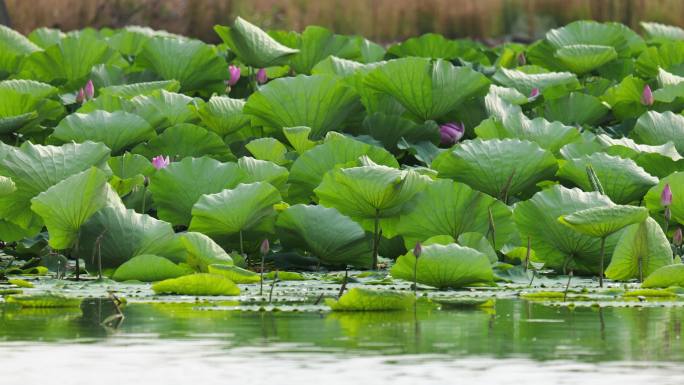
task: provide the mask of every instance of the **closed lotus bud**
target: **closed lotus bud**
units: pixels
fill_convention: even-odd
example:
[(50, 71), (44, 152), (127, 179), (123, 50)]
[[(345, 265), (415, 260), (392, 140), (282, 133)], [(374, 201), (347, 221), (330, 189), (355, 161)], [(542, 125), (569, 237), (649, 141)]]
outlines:
[(268, 239), (264, 239), (261, 244), (260, 247), (260, 251), (262, 255), (267, 255), (270, 249), (270, 245)]
[(268, 80), (268, 78), (266, 72), (264, 68), (260, 68), (257, 72), (256, 76), (256, 80), (258, 84), (263, 84), (267, 82)]
[(673, 242), (675, 246), (681, 246), (683, 242), (683, 233), (681, 228), (679, 226), (675, 231), (673, 237)]
[(654, 104), (654, 98), (650, 87), (648, 84), (644, 86), (641, 99), (641, 102), (643, 105), (650, 106)]
[(94, 98), (95, 90), (92, 80), (88, 80), (88, 81), (85, 86), (84, 90), (86, 99), (89, 100)]
[(465, 132), (464, 124), (458, 124), (453, 122), (451, 123), (447, 123), (440, 126), (440, 137), (442, 145), (451, 145), (459, 141), (463, 136)]
[(522, 66), (526, 65), (526, 57), (524, 52), (520, 52), (517, 56), (517, 62), (518, 66)]
[(416, 258), (420, 257), (420, 256), (422, 253), (422, 247), (420, 242), (417, 242), (415, 246), (414, 245), (413, 253)]
[(533, 88), (531, 91), (529, 98), (530, 100), (535, 99), (540, 95), (540, 91), (539, 88)]
[(239, 81), (241, 74), (240, 68), (239, 67), (234, 65), (230, 65), (228, 71), (229, 69), (229, 76), (228, 85), (232, 87), (233, 86)]
[(76, 96), (76, 103), (82, 104), (85, 100), (85, 92), (83, 88), (80, 88)]
[(170, 163), (170, 159), (167, 155), (166, 157), (160, 155), (155, 157), (152, 160), (152, 165), (158, 170), (166, 168)]
[(671, 205), (672, 203), (673, 195), (670, 187), (669, 184), (666, 184), (661, 194), (661, 205), (666, 207)]

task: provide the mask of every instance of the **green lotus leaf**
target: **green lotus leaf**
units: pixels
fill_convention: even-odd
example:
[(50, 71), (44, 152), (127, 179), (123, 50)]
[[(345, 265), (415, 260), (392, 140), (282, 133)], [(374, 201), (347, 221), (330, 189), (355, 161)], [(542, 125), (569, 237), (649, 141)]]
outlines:
[(11, 89), (0, 89), (0, 97), (3, 101), (0, 105), (0, 134), (7, 134), (18, 130), (25, 126), (36, 122), (39, 117), (37, 110), (39, 101), (28, 94), (23, 94)]
[(282, 195), (286, 195), (289, 187), (287, 183), (289, 174), (287, 169), (269, 161), (260, 160), (249, 157), (242, 157), (237, 161), (238, 168), (246, 174), (243, 181), (244, 183), (263, 182), (267, 182), (275, 187), (280, 191)]
[(75, 113), (68, 116), (55, 128), (52, 137), (62, 142), (68, 142), (73, 141), (79, 143), (90, 141), (103, 143), (109, 147), (113, 154), (118, 154), (140, 142), (154, 138), (157, 134), (148, 123), (137, 115), (121, 111), (111, 113), (104, 111), (95, 111), (88, 114)]
[(518, 70), (511, 70), (504, 68), (499, 68), (492, 78), (497, 83), (505, 87), (513, 88), (525, 95), (530, 95), (533, 89), (537, 88), (542, 94), (546, 88), (561, 88), (569, 91), (580, 88), (580, 85), (576, 75), (568, 72), (529, 73)]
[(627, 226), (618, 241), (612, 256), (610, 264), (606, 270), (606, 277), (615, 280), (626, 280), (649, 276), (656, 270), (662, 267), (673, 263), (673, 256), (670, 244), (666, 236), (657, 222), (651, 218), (647, 218), (645, 221)]
[(417, 37), (410, 38), (400, 43), (395, 44), (389, 47), (388, 54), (397, 57), (421, 57), (435, 59), (453, 60), (457, 58), (472, 62), (479, 62), (483, 64), (489, 64), (482, 46), (475, 42), (468, 40), (450, 40), (441, 35), (432, 33), (428, 33)]
[(240, 289), (234, 282), (223, 276), (205, 273), (187, 275), (158, 282), (152, 285), (152, 290), (158, 294), (171, 294), (201, 296), (234, 296), (240, 294)]
[(107, 183), (107, 173), (97, 168), (93, 167), (88, 170), (73, 175), (52, 186), (35, 197), (31, 199), (31, 209), (43, 218), (50, 235), (49, 244), (52, 248), (59, 250), (67, 249), (73, 246), (78, 237), (78, 233), (82, 225), (97, 211), (106, 205), (115, 196), (115, 203), (118, 199)]
[(314, 190), (320, 183), (327, 172), (338, 166), (357, 161), (364, 154), (376, 163), (398, 168), (398, 162), (392, 155), (383, 148), (375, 146), (335, 133), (331, 133), (326, 136), (324, 143), (314, 147), (300, 155), (291, 166), (289, 180), (291, 184), (291, 198), (299, 202), (309, 202)]
[(189, 230), (200, 232), (214, 238), (227, 236), (246, 231), (268, 231), (272, 229), (275, 218), (275, 211), (273, 206), (281, 201), (281, 196), (276, 188), (265, 182), (257, 182), (249, 184), (240, 184), (232, 189), (225, 189), (219, 193), (202, 195), (192, 209), (192, 217)]
[(636, 139), (645, 144), (652, 145), (661, 145), (669, 142), (673, 142), (679, 153), (684, 153), (684, 116), (667, 111), (662, 113), (652, 111), (648, 111), (647, 113), (639, 117), (633, 130), (632, 133)]
[(662, 45), (649, 47), (640, 54), (635, 64), (636, 72), (645, 78), (651, 78), (656, 77), (661, 69), (671, 72), (677, 71), (678, 75), (682, 75), (680, 69), (684, 60), (684, 42), (680, 41), (663, 43)]
[(489, 214), (490, 210), (496, 231), (497, 248), (505, 244), (516, 231), (511, 220), (512, 210), (507, 206), (486, 194), (473, 190), (467, 185), (445, 179), (439, 179), (432, 182), (417, 196), (415, 205), (406, 213), (401, 215), (397, 228), (397, 233), (403, 237), (407, 248), (411, 248), (418, 242), (423, 242), (434, 235), (448, 235), (454, 239), (458, 239), (464, 233), (475, 232), (488, 235), (489, 229)]
[(616, 51), (613, 47), (601, 45), (596, 45), (577, 44), (573, 45), (564, 46), (556, 51), (555, 55), (564, 66), (573, 72), (581, 75), (596, 69), (616, 59), (618, 55)]
[(52, 45), (58, 44), (60, 40), (67, 35), (58, 29), (54, 28), (41, 27), (34, 30), (28, 35), (28, 39), (34, 44), (43, 49), (44, 49)]
[[(556, 185), (537, 193), (529, 200), (517, 203), (514, 209), (513, 219), (523, 239), (529, 238), (531, 242), (531, 247), (536, 253), (537, 262), (545, 262), (545, 267), (560, 271), (572, 270), (577, 273), (594, 274), (598, 273), (597, 264), (600, 254), (600, 240), (595, 237), (579, 233), (558, 222), (558, 217), (586, 209), (614, 205), (608, 197), (597, 192), (584, 192), (578, 189), (569, 189)], [(606, 238), (606, 253), (610, 255), (617, 240), (617, 234)]]
[(3, 196), (8, 195), (16, 191), (16, 186), (12, 180), (11, 178), (0, 176), (0, 196)]
[(148, 69), (155, 73), (163, 80), (178, 80), (181, 85), (181, 91), (185, 93), (212, 90), (222, 90), (225, 86), (223, 82), (227, 78), (226, 63), (217, 53), (215, 48), (200, 41), (194, 40), (173, 38), (155, 37), (145, 43), (141, 51), (136, 58), (135, 64), (140, 67)]
[(498, 262), (498, 257), (494, 249), (489, 241), (485, 238), (483, 234), (476, 232), (467, 232), (461, 234), (458, 238), (457, 243), (462, 246), (471, 248), (475, 250), (479, 251), (487, 256), (491, 264)]
[(439, 172), (440, 176), (461, 181), (473, 188), (495, 197), (512, 196), (532, 187), (538, 182), (545, 180), (552, 179), (557, 169), (557, 161), (549, 151), (543, 149), (533, 142), (514, 139), (494, 139), (485, 141), (477, 139), (458, 144), (449, 151), (441, 154), (433, 162), (432, 167)]
[(295, 127), (283, 127), (283, 133), (285, 137), (298, 154), (302, 154), (308, 150), (314, 147), (317, 143), (309, 139), (311, 128), (303, 126), (299, 126)]
[(644, 281), (642, 285), (643, 288), (658, 288), (656, 287), (665, 288), (675, 286), (684, 287), (684, 264), (671, 264), (673, 265), (664, 266), (650, 274)]
[(188, 253), (188, 257), (187, 264), (201, 272), (210, 272), (209, 265), (233, 265), (233, 261), (228, 253), (210, 238), (203, 234), (195, 232), (188, 232), (181, 235), (181, 240)]
[(287, 47), (279, 43), (262, 30), (238, 16), (231, 27), (219, 26), (215, 26), (214, 29), (219, 36), (230, 48), (238, 57), (241, 61), (250, 66), (260, 68), (285, 64), (290, 57), (298, 52), (298, 50)]
[(250, 96), (244, 108), (244, 113), (252, 115), (252, 124), (273, 128), (279, 132), (283, 127), (306, 126), (311, 128), (311, 139), (317, 139), (322, 138), (326, 132), (337, 130), (351, 113), (359, 109), (358, 97), (352, 89), (344, 85), (337, 77), (329, 75), (314, 75), (310, 76), (298, 75), (300, 76), (275, 79), (262, 87)]
[(624, 205), (607, 205), (609, 206), (595, 207), (579, 210), (573, 213), (559, 216), (558, 221), (564, 225), (580, 233), (596, 237), (603, 238), (616, 232), (629, 225), (642, 222), (648, 217), (648, 209), (644, 207), (640, 207)]
[(147, 96), (161, 90), (167, 91), (171, 93), (179, 92), (180, 88), (180, 83), (175, 80), (165, 80), (161, 81), (153, 81), (119, 85), (115, 85), (99, 88), (99, 95), (102, 96), (106, 95), (130, 99), (137, 96)]
[(32, 198), (70, 176), (88, 169), (93, 166), (107, 170), (106, 162), (109, 157), (109, 150), (104, 144), (88, 142), (80, 144), (70, 143), (58, 147), (36, 145), (26, 142), (19, 148), (11, 148), (4, 156), (0, 156), (0, 175), (11, 178), (16, 187), (16, 191), (8, 195), (0, 196), (0, 218), (5, 218), (25, 229), (39, 227), (42, 223), (41, 218), (30, 210), (30, 202)]
[[(467, 67), (454, 67), (451, 63), (439, 59), (432, 63), (430, 59), (426, 58), (407, 57), (393, 60), (379, 66), (370, 72), (364, 81), (367, 87), (392, 96), (417, 118), (423, 121), (442, 117), (452, 111), (469, 98), (485, 94), (490, 82), (485, 76)], [(453, 92), (454, 88), (460, 91)]]
[(662, 178), (678, 170), (682, 169), (683, 158), (677, 151), (673, 143), (669, 142), (664, 144), (655, 146), (639, 144), (628, 138), (615, 139), (603, 134), (596, 136), (596, 141), (602, 146), (607, 146), (603, 151), (609, 154), (632, 159), (641, 167), (645, 169), (651, 175)]
[(452, 243), (447, 245), (435, 244), (423, 246), (421, 255), (418, 259), (416, 269), (416, 259), (412, 251), (400, 257), (391, 269), (392, 277), (403, 279), (407, 281), (414, 281), (414, 274), (417, 282), (440, 289), (465, 287), (470, 285), (493, 282), (494, 278), (490, 262), (487, 256), (481, 252), (471, 248)]
[(545, 103), (545, 109), (544, 116), (551, 121), (559, 121), (568, 125), (596, 125), (602, 120), (609, 111), (609, 107), (602, 103), (600, 99), (594, 96), (577, 92), (572, 92), (560, 98), (550, 100)]
[(13, 80), (0, 81), (0, 90), (5, 89), (10, 89), (22, 94), (27, 94), (36, 99), (50, 98), (56, 95), (59, 91), (57, 88), (45, 83), (32, 80), (20, 79)]
[(351, 59), (361, 57), (361, 50), (360, 41), (352, 36), (338, 35), (325, 28), (317, 26), (307, 26), (301, 34), (302, 35), (296, 36), (296, 45), (293, 45), (300, 51), (289, 58), (289, 65), (299, 74), (310, 74), (315, 65), (329, 56), (333, 56), (345, 59)]
[(507, 103), (515, 105), (521, 105), (529, 103), (528, 96), (523, 94), (514, 88), (503, 87), (493, 84), (489, 87), (488, 98), (498, 98)]
[(421, 124), (416, 123), (408, 119), (393, 115), (389, 115), (382, 113), (375, 113), (366, 117), (363, 122), (364, 127), (372, 137), (380, 141), (385, 148), (391, 149), (395, 153), (399, 151), (398, 144), (403, 140), (412, 143), (427, 141), (434, 143), (439, 143), (439, 126), (433, 121), (428, 121)]
[(337, 300), (327, 298), (324, 303), (334, 311), (400, 311), (407, 310), (413, 306), (415, 299), (413, 296), (407, 293), (401, 293), (390, 291), (383, 291), (360, 288), (352, 288)]
[(676, 172), (661, 179), (658, 184), (650, 189), (646, 194), (644, 198), (644, 204), (652, 213), (661, 213), (665, 210), (661, 202), (661, 195), (665, 185), (669, 185), (673, 196), (670, 208), (673, 221), (684, 224), (684, 172)]
[(283, 165), (289, 163), (289, 161), (286, 157), (287, 149), (283, 143), (274, 138), (268, 137), (255, 139), (246, 144), (245, 147), (256, 159), (269, 161), (279, 165)]
[(663, 24), (654, 22), (645, 22), (641, 21), (640, 24), (649, 40), (668, 41), (673, 40), (684, 40), (684, 29), (680, 28), (676, 26), (668, 25)]
[(166, 258), (177, 263), (186, 261), (187, 254), (179, 238), (174, 232), (171, 224), (123, 207), (116, 207), (106, 206), (94, 214), (81, 228), (78, 241), (78, 256), (85, 261), (89, 271), (97, 271), (101, 263), (102, 268), (115, 268), (134, 257), (143, 254), (151, 254)]
[(59, 294), (48, 293), (46, 294), (18, 295), (7, 296), (6, 303), (19, 305), (23, 308), (79, 308), (83, 300), (82, 298), (74, 298)]
[(149, 189), (153, 196), (159, 218), (175, 225), (186, 225), (190, 224), (192, 207), (203, 194), (210, 194), (217, 193), (227, 188), (235, 187), (246, 178), (245, 173), (234, 163), (223, 163), (207, 157), (199, 158), (186, 158), (178, 162), (173, 162), (167, 167), (155, 173), (151, 178)]
[(108, 44), (114, 49), (121, 53), (121, 54), (134, 57), (140, 53), (147, 42), (155, 37), (172, 37), (180, 39), (186, 39), (182, 37), (165, 31), (154, 30), (148, 27), (132, 26), (127, 26), (118, 30), (111, 36), (107, 40)]
[(146, 143), (142, 143), (133, 149), (133, 153), (142, 154), (148, 158), (152, 158), (159, 155), (164, 155), (168, 156), (172, 159), (182, 159), (188, 157), (198, 157), (207, 156), (221, 161), (234, 160), (235, 158), (228, 147), (218, 135), (194, 124), (182, 123), (167, 128), (158, 136)]
[(4, 78), (5, 76), (16, 72), (22, 59), (26, 56), (34, 52), (40, 51), (40, 47), (34, 45), (31, 41), (21, 34), (3, 25), (0, 25), (0, 78)]
[(586, 191), (592, 191), (593, 187), (587, 176), (587, 167), (591, 165), (602, 184), (606, 195), (614, 202), (620, 204), (626, 204), (641, 200), (648, 190), (658, 183), (658, 178), (652, 176), (646, 172), (632, 160), (609, 155), (599, 152), (594, 154), (570, 159), (562, 163), (557, 175), (562, 180), (568, 181)]
[(623, 24), (611, 22), (606, 23), (602, 23), (594, 21), (580, 20), (571, 23), (557, 29), (553, 29), (547, 32), (546, 38), (554, 47), (559, 48), (575, 45), (591, 45), (608, 46), (613, 47), (620, 57), (634, 56), (646, 48), (645, 43), (641, 37)]
[(195, 115), (190, 107), (194, 99), (185, 95), (162, 90), (154, 91), (148, 95), (140, 95), (132, 98), (130, 101), (129, 111), (138, 114), (147, 121), (157, 132), (161, 132), (168, 127), (182, 123), (191, 123), (197, 120)]
[(101, 95), (96, 98), (84, 102), (75, 112), (85, 114), (91, 113), (97, 111), (105, 111), (109, 112), (126, 111), (132, 109), (130, 102), (128, 100), (121, 97), (109, 95)]
[(119, 196), (124, 196), (130, 193), (135, 189), (143, 186), (145, 179), (154, 173), (155, 169), (149, 160), (140, 155), (136, 154), (125, 153), (124, 155), (110, 158), (107, 163), (112, 170), (113, 175), (109, 182)]
[(238, 284), (244, 284), (259, 283), (261, 280), (261, 276), (255, 272), (241, 268), (237, 266), (223, 265), (209, 265), (208, 269), (209, 273), (225, 277)]
[(201, 120), (202, 124), (212, 131), (223, 137), (224, 136), (237, 132), (250, 125), (250, 121), (249, 116), (243, 113), (244, 101), (240, 99), (232, 99), (228, 97), (220, 96), (212, 96), (208, 102), (202, 104), (198, 107), (193, 107), (197, 114)]
[(126, 281), (131, 281), (154, 282), (180, 277), (189, 273), (186, 270), (172, 262), (166, 258), (154, 255), (146, 254), (142, 254), (134, 257), (117, 268), (112, 276), (112, 279), (119, 282)]
[(429, 178), (422, 176), (411, 170), (400, 170), (382, 165), (375, 164), (364, 156), (366, 165), (358, 167), (335, 169), (325, 174), (321, 183), (314, 191), (318, 198), (321, 205), (328, 207), (333, 207), (360, 223), (366, 230), (373, 231), (375, 218), (388, 219), (397, 217), (405, 211), (409, 202), (428, 184)]
[(276, 232), (282, 245), (286, 250), (299, 249), (307, 251), (321, 260), (324, 264), (339, 265), (350, 265), (367, 268), (371, 265), (371, 249), (370, 240), (363, 228), (357, 223), (334, 208), (328, 208), (321, 206), (299, 204), (289, 207), (279, 214), (276, 225)]
[(57, 85), (63, 85), (68, 89), (75, 89), (84, 85), (89, 77), (92, 67), (98, 64), (112, 64), (124, 67), (128, 64), (117, 52), (111, 49), (95, 36), (88, 34), (68, 36), (62, 39), (58, 43), (47, 48), (43, 51), (36, 51), (27, 56), (23, 62), (20, 70), (19, 77)]
[(614, 115), (619, 119), (623, 120), (631, 118), (636, 118), (648, 110), (641, 102), (641, 98), (644, 87), (646, 84), (642, 79), (629, 75), (623, 79), (620, 83), (610, 88), (601, 96), (601, 100), (609, 104)]

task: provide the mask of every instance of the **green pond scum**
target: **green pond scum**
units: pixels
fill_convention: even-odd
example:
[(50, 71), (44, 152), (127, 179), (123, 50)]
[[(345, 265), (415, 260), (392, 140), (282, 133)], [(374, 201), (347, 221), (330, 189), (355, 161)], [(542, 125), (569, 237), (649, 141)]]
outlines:
[[(236, 382), (273, 383), (273, 377), (297, 379), (298, 385), (328, 381), (332, 372), (347, 382), (377, 379), (377, 384), (445, 383), (462, 378), (477, 384), (521, 382), (532, 384), (577, 383), (683, 383), (684, 266), (682, 259), (684, 208), (684, 29), (645, 21), (638, 32), (614, 22), (578, 21), (550, 31), (539, 41), (491, 46), (465, 39), (451, 40), (431, 33), (388, 45), (310, 25), (302, 31), (267, 31), (239, 17), (230, 25), (213, 28), (222, 42), (216, 45), (145, 27), (72, 31), (40, 28), (25, 36), (0, 24), (0, 350), (6, 379), (25, 384), (52, 382), (43, 373), (74, 372), (72, 384), (137, 382), (155, 384)], [(122, 377), (89, 377), (94, 373), (114, 373)]]

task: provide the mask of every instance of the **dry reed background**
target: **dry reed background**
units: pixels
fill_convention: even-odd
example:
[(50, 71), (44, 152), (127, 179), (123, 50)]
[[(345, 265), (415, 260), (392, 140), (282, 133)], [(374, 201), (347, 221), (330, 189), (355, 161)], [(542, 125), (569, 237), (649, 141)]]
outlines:
[(214, 43), (217, 39), (212, 29), (214, 24), (228, 24), (233, 17), (239, 15), (265, 28), (301, 29), (312, 24), (326, 26), (340, 33), (357, 33), (382, 42), (389, 42), (428, 32), (438, 32), (451, 37), (466, 37), (481, 38), (507, 36), (525, 40), (539, 37), (548, 29), (577, 19), (616, 20), (637, 28), (640, 20), (657, 21), (680, 26), (684, 24), (684, 0), (279, 0), (5, 0), (13, 27), (24, 33), (43, 26), (72, 30), (87, 27), (118, 27), (131, 24), (143, 25), (200, 38)]

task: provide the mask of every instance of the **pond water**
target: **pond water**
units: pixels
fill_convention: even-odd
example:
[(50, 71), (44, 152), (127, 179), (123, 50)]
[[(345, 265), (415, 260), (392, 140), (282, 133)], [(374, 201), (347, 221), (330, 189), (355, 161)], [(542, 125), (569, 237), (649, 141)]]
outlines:
[(358, 380), (363, 384), (495, 384), (500, 382), (534, 384), (642, 384), (655, 380), (659, 385), (684, 383), (684, 341), (682, 337), (684, 307), (670, 306), (638, 307), (554, 307), (517, 299), (498, 299), (493, 308), (388, 312), (345, 313), (276, 311), (272, 312), (228, 311), (225, 307), (198, 303), (132, 303), (123, 308), (125, 320), (104, 326), (100, 323), (115, 312), (112, 302), (101, 300), (86, 300), (79, 309), (16, 309), (0, 306), (0, 352), (3, 383), (103, 384), (137, 383), (144, 384), (262, 384), (298, 384), (343, 383)]

